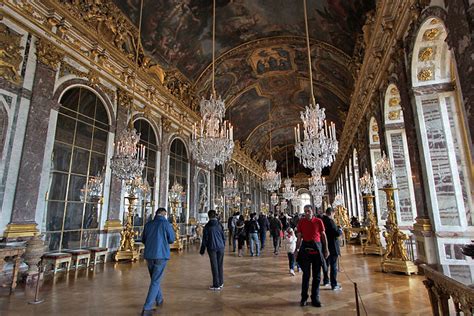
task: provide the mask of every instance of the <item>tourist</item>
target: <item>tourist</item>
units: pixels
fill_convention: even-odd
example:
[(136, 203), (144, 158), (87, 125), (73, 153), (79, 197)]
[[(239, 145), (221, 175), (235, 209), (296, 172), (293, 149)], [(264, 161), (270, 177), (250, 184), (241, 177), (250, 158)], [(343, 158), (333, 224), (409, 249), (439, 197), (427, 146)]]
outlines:
[(172, 227), (166, 217), (167, 212), (165, 208), (159, 208), (154, 219), (146, 224), (142, 236), (142, 241), (145, 246), (144, 257), (146, 259), (149, 273), (151, 278), (148, 294), (142, 312), (143, 315), (150, 315), (154, 304), (161, 306), (163, 302), (163, 298), (160, 284), (166, 264), (170, 257), (170, 249), (169, 245), (175, 241), (175, 235)]
[(254, 254), (254, 249), (255, 247), (256, 256), (260, 256), (260, 246), (258, 234), (260, 229), (260, 227), (256, 219), (256, 213), (251, 213), (250, 215), (250, 219), (247, 225), (247, 229), (248, 237), (250, 241), (250, 253), (253, 258)]
[(328, 249), (324, 226), (322, 220), (316, 217), (313, 217), (313, 211), (311, 205), (307, 205), (304, 207), (305, 217), (300, 220), (297, 226), (297, 245), (295, 255), (303, 273), (302, 280), (302, 288), (300, 306), (307, 306), (309, 283), (311, 275), (313, 275), (311, 295), (311, 305), (317, 307), (321, 307), (319, 296), (320, 271), (322, 266), (326, 265), (325, 259), (328, 255)]
[[(231, 215), (233, 216), (229, 216), (227, 223), (228, 237), (229, 247), (231, 246), (233, 239), (233, 232), (235, 227), (234, 226), (234, 222), (233, 220), (235, 216), (235, 214)], [(235, 252), (235, 248), (234, 246), (234, 250)]]
[(221, 223), (217, 219), (215, 210), (209, 210), (208, 213), (209, 221), (205, 226), (203, 232), (203, 236), (200, 250), (200, 254), (204, 255), (206, 248), (208, 253), (210, 261), (213, 282), (209, 289), (214, 291), (218, 291), (222, 289), (224, 284), (223, 267), (223, 262), (225, 246), (225, 234)]
[(285, 241), (284, 242), (288, 257), (289, 263), (289, 272), (293, 277), (295, 274), (294, 269), (295, 259), (295, 255), (294, 255), (296, 248), (296, 243), (297, 239), (294, 233), (294, 231), (290, 226), (286, 231)]
[(275, 255), (278, 255), (279, 251), (280, 241), (282, 229), (282, 224), (280, 220), (279, 220), (277, 216), (272, 216), (272, 214), (270, 214), (270, 220), (269, 218), (270, 226), (270, 234), (273, 240), (274, 252)]
[[(327, 208), (324, 216), (323, 217), (323, 223), (324, 223), (328, 246), (329, 251), (329, 255), (326, 260), (328, 267), (325, 271), (323, 280), (324, 286), (328, 286), (330, 284), (332, 290), (341, 290), (342, 288), (337, 282), (337, 264), (338, 256), (340, 256), (340, 251), (339, 238), (342, 234), (342, 229), (339, 227), (337, 227), (334, 221), (334, 215), (335, 211), (332, 207)], [(330, 276), (328, 276), (327, 269), (328, 271), (330, 267)]]
[(270, 225), (269, 221), (267, 217), (264, 213), (261, 213), (258, 218), (258, 222), (260, 227), (259, 236), (260, 234), (261, 250), (263, 250), (265, 246), (265, 244), (267, 231), (270, 229)]
[(239, 257), (243, 256), (243, 248), (246, 237), (245, 223), (244, 216), (242, 215), (241, 214), (236, 224), (236, 230), (234, 235), (234, 239), (237, 239), (238, 245), (238, 255)]

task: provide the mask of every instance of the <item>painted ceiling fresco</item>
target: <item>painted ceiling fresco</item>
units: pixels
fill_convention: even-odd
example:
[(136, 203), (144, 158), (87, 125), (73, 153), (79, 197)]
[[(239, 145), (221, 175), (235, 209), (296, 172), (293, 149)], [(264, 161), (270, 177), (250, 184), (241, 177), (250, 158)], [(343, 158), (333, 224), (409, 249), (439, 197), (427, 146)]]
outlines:
[[(160, 61), (176, 67), (190, 79), (195, 79), (211, 61), (212, 0), (154, 0), (144, 1), (143, 22), (143, 37), (145, 49)], [(216, 17), (216, 41), (217, 55), (252, 40), (274, 36), (304, 36), (303, 1), (273, 0), (217, 0)], [(351, 55), (353, 50), (357, 33), (361, 30), (366, 12), (373, 8), (373, 0), (308, 0), (308, 13), (311, 39), (322, 41), (334, 46)], [(140, 0), (113, 0), (116, 4), (136, 25), (138, 20)]]
[[(227, 108), (226, 117), (234, 126), (234, 135), (244, 150), (256, 160), (263, 163), (269, 156), (269, 131), (272, 130), (272, 152), (280, 167), (286, 165), (286, 154), (294, 156), (293, 126), (301, 122), (300, 113), (309, 102), (310, 94), (307, 54), (304, 36), (303, 2), (299, 0), (217, 0), (216, 37), (216, 91), (226, 102)], [(327, 118), (336, 123), (337, 132), (342, 133), (348, 111), (357, 68), (352, 57), (353, 51), (365, 20), (366, 13), (375, 7), (374, 0), (308, 0), (308, 6), (314, 90), (316, 101), (326, 108)], [(166, 69), (177, 69), (189, 79), (198, 97), (208, 97), (210, 93), (211, 63), (211, 0), (156, 0), (144, 2), (143, 30), (142, 37), (145, 49)], [(113, 0), (133, 22), (137, 23), (139, 0)], [(290, 173), (307, 171), (298, 163)]]

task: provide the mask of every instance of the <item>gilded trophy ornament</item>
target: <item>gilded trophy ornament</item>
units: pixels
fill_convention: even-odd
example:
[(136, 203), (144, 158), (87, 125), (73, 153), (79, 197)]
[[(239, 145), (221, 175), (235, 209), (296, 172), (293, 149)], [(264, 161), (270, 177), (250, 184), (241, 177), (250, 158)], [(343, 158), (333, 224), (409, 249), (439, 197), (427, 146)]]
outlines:
[(23, 48), (20, 44), (21, 40), (21, 35), (14, 32), (5, 25), (0, 23), (0, 41), (1, 45), (0, 52), (0, 76), (5, 79), (15, 84), (17, 84), (21, 81), (21, 77), (19, 71), (19, 67), (23, 59), (21, 52)]
[(47, 40), (41, 39), (36, 40), (36, 53), (39, 61), (44, 64), (51, 67), (51, 68), (56, 69), (64, 57), (65, 54), (63, 50), (60, 49)]

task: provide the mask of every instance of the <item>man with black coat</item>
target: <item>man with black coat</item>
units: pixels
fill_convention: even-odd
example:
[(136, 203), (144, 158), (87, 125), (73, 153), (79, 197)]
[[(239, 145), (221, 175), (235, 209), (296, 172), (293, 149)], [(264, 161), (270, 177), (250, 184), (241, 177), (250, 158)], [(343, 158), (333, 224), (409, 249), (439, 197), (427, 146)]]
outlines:
[(203, 236), (200, 250), (200, 254), (203, 256), (206, 248), (209, 256), (211, 267), (213, 282), (209, 289), (215, 291), (220, 291), (223, 287), (224, 283), (223, 272), (223, 261), (225, 246), (225, 236), (223, 228), (221, 224), (217, 219), (217, 215), (215, 210), (209, 210), (208, 213), (209, 221), (205, 226), (203, 232)]
[[(338, 291), (343, 288), (337, 284), (337, 261), (340, 254), (339, 236), (341, 236), (342, 232), (341, 228), (336, 226), (333, 217), (335, 212), (332, 207), (327, 208), (324, 216), (323, 217), (323, 221), (325, 228), (329, 252), (329, 255), (326, 260), (328, 269), (324, 271), (324, 276), (323, 280), (324, 286), (328, 286), (330, 283), (332, 290)], [(330, 268), (330, 275), (328, 278), (328, 271)]]
[(270, 228), (270, 224), (268, 219), (265, 214), (261, 213), (260, 214), (258, 218), (258, 222), (260, 227), (259, 235), (260, 233), (261, 250), (263, 250), (265, 245), (266, 238), (266, 234), (267, 232)]

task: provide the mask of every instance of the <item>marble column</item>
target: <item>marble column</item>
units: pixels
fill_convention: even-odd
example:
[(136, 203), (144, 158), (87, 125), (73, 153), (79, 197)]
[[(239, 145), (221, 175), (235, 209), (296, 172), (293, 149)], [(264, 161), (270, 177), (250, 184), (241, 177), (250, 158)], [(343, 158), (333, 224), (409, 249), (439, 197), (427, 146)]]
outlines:
[(162, 130), (160, 159), (160, 163), (159, 170), (160, 168), (159, 183), (159, 199), (158, 203), (159, 207), (167, 207), (168, 205), (167, 196), (168, 198), (169, 176), (169, 167), (168, 160), (169, 162), (170, 144), (170, 139), (171, 135), (170, 124), (171, 124), (169, 120), (163, 117), (161, 121)]
[(35, 217), (40, 185), (42, 167), (46, 144), (50, 113), (51, 109), (57, 108), (58, 104), (52, 100), (54, 89), (56, 70), (58, 64), (62, 58), (62, 53), (53, 50), (51, 54), (44, 58), (44, 52), (48, 49), (44, 44), (37, 41), (37, 51), (38, 57), (34, 81), (30, 106), (27, 119), (23, 149), (20, 159), (20, 164), (15, 196), (12, 210), (11, 219), (3, 235), (8, 239), (27, 237), (34, 236), (37, 232)]

